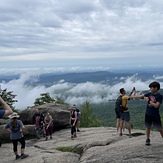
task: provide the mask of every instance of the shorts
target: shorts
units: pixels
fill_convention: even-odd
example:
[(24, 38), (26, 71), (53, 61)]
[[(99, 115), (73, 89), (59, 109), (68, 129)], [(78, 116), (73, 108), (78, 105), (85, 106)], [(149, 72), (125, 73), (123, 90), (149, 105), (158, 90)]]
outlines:
[(152, 116), (145, 114), (145, 127), (147, 128), (151, 128), (152, 124), (154, 128), (158, 129), (162, 129), (162, 125), (160, 116), (159, 115), (157, 116)]
[(4, 116), (5, 112), (5, 110), (0, 110), (0, 118), (2, 118)]
[(120, 120), (121, 116), (121, 113), (115, 109), (116, 116), (116, 120), (118, 117)]
[(123, 120), (127, 122), (130, 121), (130, 116), (129, 112), (122, 112), (121, 115), (121, 120)]

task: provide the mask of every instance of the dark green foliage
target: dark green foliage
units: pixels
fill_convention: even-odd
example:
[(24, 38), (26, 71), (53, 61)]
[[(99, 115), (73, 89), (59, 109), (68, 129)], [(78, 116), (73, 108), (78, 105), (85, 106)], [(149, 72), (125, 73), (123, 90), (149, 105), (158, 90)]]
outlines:
[(80, 123), (81, 121), (80, 126), (83, 127), (97, 127), (101, 125), (101, 121), (97, 119), (97, 118), (96, 114), (93, 113), (94, 111), (91, 105), (87, 100), (82, 106), (81, 111), (81, 119)]
[[(16, 111), (15, 107), (12, 105), (16, 102), (18, 102), (18, 101), (14, 99), (17, 95), (15, 95), (14, 96), (13, 91), (9, 91), (8, 93), (7, 88), (3, 90), (1, 88), (0, 91), (0, 95), (3, 100), (10, 106), (13, 111)], [(2, 109), (1, 105), (0, 108), (1, 109)]]
[(39, 95), (42, 96), (36, 99), (35, 100), (34, 104), (35, 106), (45, 104), (46, 103), (50, 103), (55, 101), (50, 95), (49, 93), (44, 93)]
[(69, 152), (76, 153), (80, 155), (84, 152), (83, 151), (82, 149), (78, 149), (70, 147), (57, 147), (56, 150), (63, 152)]
[(58, 97), (57, 96), (56, 103), (60, 104), (64, 104), (68, 105), (69, 104), (65, 103), (65, 101)]
[[(102, 126), (116, 127), (115, 126), (116, 119), (115, 110), (115, 101), (110, 101), (106, 103), (96, 104), (92, 104), (92, 109), (93, 107), (94, 112), (97, 116), (98, 119), (102, 122)], [(130, 121), (134, 129), (144, 129), (144, 118), (146, 107), (146, 102), (144, 100), (134, 99), (136, 100), (132, 100), (128, 101), (128, 105), (130, 113)]]

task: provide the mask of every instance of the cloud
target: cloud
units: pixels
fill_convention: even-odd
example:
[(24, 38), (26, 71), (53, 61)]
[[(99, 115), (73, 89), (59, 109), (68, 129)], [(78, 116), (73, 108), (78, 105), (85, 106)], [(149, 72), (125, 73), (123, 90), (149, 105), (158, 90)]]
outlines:
[(0, 36), (0, 58), (1, 62), (8, 61), (12, 61), (13, 67), (18, 60), (24, 63), (27, 61), (39, 62), (41, 60), (48, 64), (49, 59), (55, 61), (56, 58), (108, 58), (106, 59), (115, 58), (121, 60), (121, 58), (126, 58), (132, 61), (132, 56), (138, 64), (141, 56), (144, 59), (148, 57), (146, 64), (151, 64), (154, 59), (156, 60), (158, 65), (161, 65), (159, 59), (162, 55), (163, 46), (162, 45), (163, 34), (162, 25), (163, 12), (161, 7), (162, 5), (162, 0), (151, 1), (129, 0), (125, 1), (117, 0), (100, 0), (91, 1), (83, 0), (68, 0), (64, 2), (57, 0), (46, 0), (42, 1), (38, 0), (33, 1), (19, 0), (15, 1), (11, 0), (0, 0)]
[[(13, 91), (13, 94), (17, 95), (16, 98), (18, 101), (15, 105), (17, 109), (23, 110), (27, 108), (28, 106), (32, 106), (33, 105), (36, 98), (39, 98), (41, 93), (50, 93), (51, 96), (55, 98), (59, 97), (69, 104), (83, 104), (86, 100), (92, 103), (108, 102), (106, 101), (111, 100), (112, 100), (116, 98), (118, 96), (120, 87), (121, 88), (125, 88), (127, 92), (131, 91), (134, 86), (139, 93), (143, 90), (149, 90), (148, 86), (149, 84), (152, 80), (147, 78), (146, 82), (136, 78), (136, 75), (131, 76), (127, 77), (124, 81), (118, 80), (120, 81), (116, 84), (102, 83), (96, 83), (90, 82), (82, 83), (76, 84), (78, 83), (70, 83), (66, 82), (63, 80), (61, 80), (55, 83), (48, 87), (45, 87), (45, 85), (38, 85), (34, 84), (39, 80), (39, 75), (37, 74), (24, 73), (26, 74), (23, 74), (17, 79), (12, 80), (8, 82), (4, 82), (0, 83), (2, 89), (8, 88), (7, 89), (7, 91)], [(161, 83), (161, 87), (163, 87), (163, 82), (159, 82)], [(157, 76), (158, 81), (159, 80), (159, 76)], [(160, 79), (162, 79), (162, 76), (160, 76)]]

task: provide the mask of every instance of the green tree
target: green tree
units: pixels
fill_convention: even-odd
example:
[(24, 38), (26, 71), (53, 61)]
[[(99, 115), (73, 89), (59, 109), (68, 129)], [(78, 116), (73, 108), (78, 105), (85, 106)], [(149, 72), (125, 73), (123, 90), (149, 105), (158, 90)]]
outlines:
[(82, 106), (81, 111), (81, 122), (80, 126), (83, 127), (99, 127), (101, 125), (101, 121), (97, 119), (96, 115), (93, 113), (93, 109), (91, 105), (87, 100)]
[(56, 99), (56, 103), (60, 104), (64, 104), (68, 105), (65, 101), (58, 97)]
[(49, 103), (51, 103), (55, 101), (55, 99), (51, 97), (49, 93), (43, 93), (39, 95), (42, 96), (36, 99), (35, 100), (34, 104), (35, 106), (44, 104)]
[[(7, 89), (7, 88), (3, 90), (1, 88), (0, 91), (0, 95), (3, 100), (10, 106), (13, 111), (16, 111), (14, 104), (15, 102), (19, 102), (18, 101), (14, 99), (17, 95), (15, 95), (14, 96), (13, 91), (9, 91), (8, 93)], [(1, 109), (2, 109), (1, 105), (0, 108)]]

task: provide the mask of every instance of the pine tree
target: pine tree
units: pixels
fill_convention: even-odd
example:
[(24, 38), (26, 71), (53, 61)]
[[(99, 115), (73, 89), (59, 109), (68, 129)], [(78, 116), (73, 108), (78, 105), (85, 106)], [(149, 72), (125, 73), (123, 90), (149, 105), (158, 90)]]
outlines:
[(81, 121), (80, 126), (83, 127), (99, 127), (101, 125), (101, 121), (97, 119), (96, 115), (93, 113), (93, 109), (91, 105), (87, 100), (82, 106), (81, 111), (81, 119), (80, 123)]

